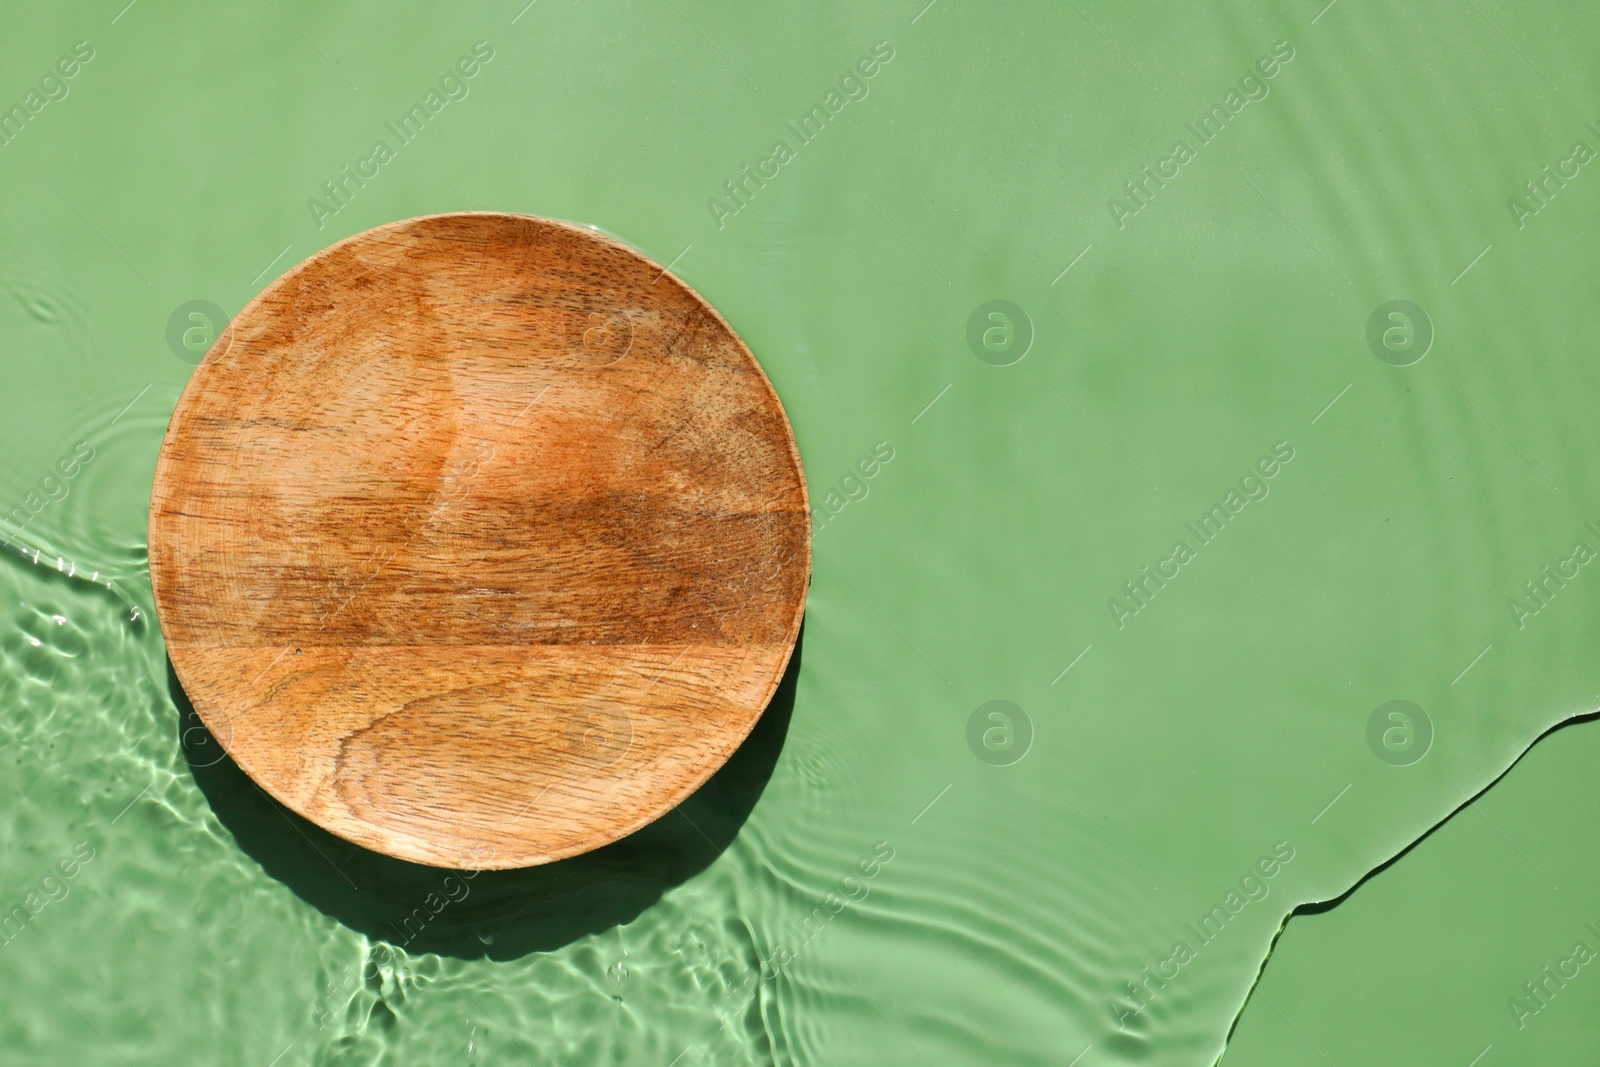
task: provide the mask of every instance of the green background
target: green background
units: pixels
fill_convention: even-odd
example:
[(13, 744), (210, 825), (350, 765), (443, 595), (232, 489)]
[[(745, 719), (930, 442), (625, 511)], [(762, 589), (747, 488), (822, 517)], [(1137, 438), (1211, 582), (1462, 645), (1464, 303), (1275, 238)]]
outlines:
[[(1523, 587), (1600, 540), (1600, 478), (1594, 470), (1597, 168), (1573, 147), (1600, 148), (1595, 12), (1574, 4), (1431, 0), (1402, 9), (1355, 0), (1210, 5), (821, 3), (782, 9), (694, 0), (351, 6), (264, 0), (221, 6), (140, 0), (10, 10), (0, 44), (0, 108), (19, 107), (80, 40), (94, 55), (0, 149), (0, 346), (5, 551), (0, 562), (0, 906), (25, 916), (0, 947), (0, 1050), (16, 1064), (858, 1063), (1205, 1064), (1224, 1062), (1448, 1064), (1577, 1062), (1599, 1045), (1588, 969), (1520, 1031), (1505, 1003), (1596, 920), (1590, 726), (1559, 730), (1482, 799), (1330, 911), (1283, 924), (1295, 905), (1338, 898), (1497, 778), (1549, 727), (1599, 707), (1600, 579), (1583, 563), (1540, 604)], [(236, 311), (287, 267), (336, 240), (391, 219), (468, 208), (519, 211), (594, 224), (674, 269), (738, 329), (774, 383), (795, 429), (819, 517), (802, 657), (764, 773), (694, 800), (711, 844), (667, 830), (591, 864), (480, 881), (424, 947), (386, 943), (380, 919), (415, 906), (436, 875), (366, 857), (267, 804), (217, 755), (169, 682), (145, 566), (145, 512), (156, 448), (196, 355), (168, 342), (169, 321), (192, 300)], [(493, 54), (408, 144), (387, 131), (480, 42)], [(324, 188), (383, 139), (394, 156), (332, 212)], [(724, 187), (782, 141), (793, 155), (731, 215)], [(872, 857), (893, 854), (819, 930), (801, 924)], [(1194, 554), (1139, 604), (1124, 591), (1183, 540)], [(805, 144), (788, 127), (837, 90), (839, 111)], [(1401, 352), (1369, 343), (1369, 319), (1395, 299), (1422, 309), (1381, 323)], [(1387, 736), (1368, 721), (1393, 699), (1422, 710)], [(865, 485), (848, 478), (881, 441), (894, 455)], [(1207, 544), (1187, 529), (1218, 504), (1230, 518)], [(892, 56), (865, 82), (841, 82), (876, 48)], [(1205, 142), (1189, 128), (1216, 107), (1229, 121)], [(1190, 931), (1215, 906), (1228, 917), (1213, 941)]]

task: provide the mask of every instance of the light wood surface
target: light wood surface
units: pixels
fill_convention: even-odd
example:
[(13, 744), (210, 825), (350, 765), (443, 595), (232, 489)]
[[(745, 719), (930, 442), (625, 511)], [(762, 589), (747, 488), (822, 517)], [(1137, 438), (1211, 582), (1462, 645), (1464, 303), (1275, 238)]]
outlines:
[(312, 256), (260, 293), (217, 341), (185, 388), (159, 452), (150, 511), (150, 566), (160, 624), (177, 676), (205, 723), (253, 780), (294, 811), (362, 846), (427, 865), (479, 869), (533, 866), (602, 846), (666, 813), (718, 769), (749, 732), (776, 689), (797, 638), (810, 569), (808, 502), (797, 449), (775, 392), (740, 338), (701, 298), (661, 266), (591, 230), (527, 216), (467, 212), (406, 220), (361, 233)]

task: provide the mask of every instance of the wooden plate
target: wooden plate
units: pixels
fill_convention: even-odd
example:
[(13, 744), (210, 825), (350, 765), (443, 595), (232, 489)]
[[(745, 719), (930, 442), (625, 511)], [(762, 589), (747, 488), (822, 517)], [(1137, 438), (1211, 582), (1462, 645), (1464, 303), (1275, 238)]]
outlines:
[(756, 361), (725, 320), (675, 276), (622, 244), (583, 228), (510, 213), (463, 213), (404, 220), (361, 233), (313, 255), (256, 296), (212, 347), (183, 392), (159, 452), (150, 507), (150, 567), (160, 624), (177, 677), (207, 726), (253, 780), (291, 809), (357, 844), (421, 864), (474, 869), (524, 867), (567, 857), (618, 839), (672, 809), (721, 766), (752, 728), (780, 681), (798, 633), (809, 575), (809, 513), (799, 455), (779, 401)]

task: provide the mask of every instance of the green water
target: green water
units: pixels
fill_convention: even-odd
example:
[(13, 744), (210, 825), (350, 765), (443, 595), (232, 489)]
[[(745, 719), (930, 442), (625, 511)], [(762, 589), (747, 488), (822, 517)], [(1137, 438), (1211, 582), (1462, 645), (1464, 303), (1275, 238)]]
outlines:
[(1600, 757), (1600, 726), (1590, 723), (1562, 729), (1541, 742), (1492, 790), (1332, 910), (1291, 921), (1229, 1046), (1223, 1067), (1385, 1063), (1464, 1067), (1481, 1054), (1480, 1065), (1590, 1063), (1600, 1036), (1600, 862), (1592, 845), (1600, 828), (1592, 771)]
[[(1577, 1062), (1595, 1053), (1586, 971), (1520, 1031), (1503, 1002), (1579, 937), (1598, 883), (1581, 847), (1595, 805), (1583, 724), (1555, 733), (1476, 807), (1460, 816), (1327, 914), (1284, 922), (1295, 905), (1338, 897), (1495, 779), (1549, 726), (1600, 706), (1593, 650), (1600, 633), (1600, 475), (1592, 468), (1600, 82), (1592, 56), (1600, 15), (1572, 4), (1428, 0), (1402, 9), (1356, 0), (1189, 6), (816, 3), (786, 11), (704, 1), (388, 4), (382, 13), (283, 0), (225, 6), (116, 0), (10, 10), (0, 42), (0, 108), (23, 107), (0, 148), (0, 359), (5, 372), (0, 623), (0, 902), (15, 917), (0, 951), (0, 1061), (9, 1064), (1071, 1064), (1214, 1064), (1239, 1018), (1230, 1062), (1294, 1062), (1296, 1026), (1337, 1062), (1500, 1063)], [(801, 662), (760, 740), (709, 790), (635, 840), (574, 865), (460, 881), (370, 856), (284, 815), (223, 759), (172, 686), (149, 599), (144, 516), (158, 441), (206, 334), (202, 300), (232, 312), (289, 266), (335, 240), (394, 218), (469, 208), (524, 211), (597, 225), (672, 268), (722, 312), (760, 359), (791, 417), (820, 514)], [(1524, 800), (1510, 792), (1547, 762), (1561, 788)], [(429, 899), (449, 901), (410, 941), (394, 927)], [(866, 481), (857, 462), (889, 452)]]

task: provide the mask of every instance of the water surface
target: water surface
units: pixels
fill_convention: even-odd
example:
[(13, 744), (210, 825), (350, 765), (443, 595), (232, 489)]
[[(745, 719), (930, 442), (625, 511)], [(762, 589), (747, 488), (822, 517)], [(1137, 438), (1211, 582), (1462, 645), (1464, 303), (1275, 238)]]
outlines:
[[(0, 103), (39, 108), (0, 150), (0, 335), (6, 379), (0, 505), (16, 518), (0, 566), (2, 892), (28, 915), (0, 950), (0, 1045), (15, 1064), (861, 1063), (1214, 1064), (1292, 907), (1338, 896), (1502, 772), (1546, 727), (1600, 705), (1593, 653), (1600, 580), (1575, 547), (1600, 548), (1600, 481), (1594, 469), (1595, 238), (1600, 179), (1575, 145), (1600, 149), (1594, 14), (1570, 5), (1230, 3), (1183, 10), (1086, 2), (1002, 11), (948, 0), (762, 9), (705, 1), (406, 4), (373, 13), (283, 0), (225, 9), (71, 2), (14, 13), (0, 49)], [(145, 568), (145, 508), (159, 438), (195, 359), (168, 321), (193, 300), (234, 312), (282, 270), (335, 240), (394, 218), (469, 208), (523, 211), (597, 225), (673, 269), (723, 313), (763, 363), (792, 419), (819, 512), (804, 647), (781, 737), (726, 794), (697, 798), (707, 841), (670, 826), (595, 866), (477, 886), (411, 942), (382, 928), (433, 890), (423, 876), (351, 851), (253, 799), (171, 690)], [(1296, 1002), (1294, 1021), (1310, 1032), (1332, 1001)], [(1567, 1058), (1593, 1051), (1572, 1029)]]

